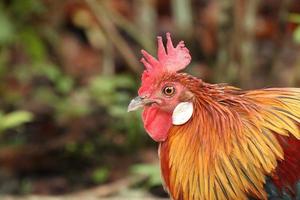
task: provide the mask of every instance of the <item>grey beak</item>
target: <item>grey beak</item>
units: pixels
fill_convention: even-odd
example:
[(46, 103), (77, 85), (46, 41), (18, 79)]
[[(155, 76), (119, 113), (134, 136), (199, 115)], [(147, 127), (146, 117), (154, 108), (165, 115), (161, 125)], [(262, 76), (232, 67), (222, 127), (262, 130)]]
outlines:
[(128, 106), (127, 112), (129, 112), (137, 110), (137, 109), (142, 107), (146, 104), (145, 103), (143, 100), (143, 98), (142, 98), (138, 96), (138, 97), (135, 98), (131, 100), (131, 101)]
[(139, 96), (131, 100), (131, 102), (129, 103), (127, 111), (129, 112), (134, 111), (140, 108), (145, 106), (146, 105), (150, 105), (154, 103), (159, 103), (159, 101), (158, 100), (154, 100), (141, 97), (139, 97)]

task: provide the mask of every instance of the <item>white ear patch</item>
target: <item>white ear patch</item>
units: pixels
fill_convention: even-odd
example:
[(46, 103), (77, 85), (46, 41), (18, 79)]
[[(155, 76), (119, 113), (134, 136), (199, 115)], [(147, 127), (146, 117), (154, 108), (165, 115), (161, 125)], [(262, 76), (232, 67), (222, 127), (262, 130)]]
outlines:
[(172, 115), (172, 121), (173, 125), (181, 125), (187, 122), (191, 117), (193, 113), (193, 104), (190, 102), (180, 102), (175, 108)]

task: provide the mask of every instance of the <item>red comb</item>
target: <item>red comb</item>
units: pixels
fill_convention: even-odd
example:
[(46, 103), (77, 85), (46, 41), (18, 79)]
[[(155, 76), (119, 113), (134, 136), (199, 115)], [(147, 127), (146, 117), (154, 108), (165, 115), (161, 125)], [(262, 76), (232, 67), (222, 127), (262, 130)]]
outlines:
[(176, 72), (183, 69), (189, 64), (191, 60), (191, 55), (190, 57), (189, 51), (185, 46), (183, 41), (180, 41), (176, 47), (173, 46), (172, 40), (170, 34), (171, 33), (166, 33), (167, 42), (166, 49), (165, 48), (162, 41), (162, 37), (158, 37), (158, 50), (157, 54), (158, 60), (145, 51), (143, 50), (141, 51), (144, 57), (140, 60), (145, 66), (147, 71), (156, 70), (159, 68), (163, 68), (170, 72)]
[(165, 48), (162, 39), (162, 37), (158, 37), (158, 50), (157, 55), (158, 59), (154, 58), (154, 57), (144, 50), (141, 51), (144, 57), (141, 60), (145, 67), (146, 68), (142, 76), (142, 86), (139, 90), (139, 94), (143, 93), (148, 90), (149, 90), (155, 79), (156, 75), (165, 72), (176, 72), (185, 68), (189, 64), (191, 60), (191, 56), (190, 56), (189, 51), (185, 46), (183, 41), (179, 42), (176, 47), (174, 47), (172, 41), (170, 33), (166, 33), (167, 43)]

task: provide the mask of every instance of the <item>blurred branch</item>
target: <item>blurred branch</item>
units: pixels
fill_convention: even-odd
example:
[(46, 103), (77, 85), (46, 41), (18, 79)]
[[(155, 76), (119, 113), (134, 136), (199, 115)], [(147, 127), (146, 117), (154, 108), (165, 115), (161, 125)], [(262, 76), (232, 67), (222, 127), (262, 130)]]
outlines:
[[(250, 1), (240, 0), (240, 4), (241, 7), (236, 8), (237, 9), (241, 9), (236, 12), (242, 13), (244, 10), (244, 14), (240, 16), (234, 17), (237, 21), (238, 26), (241, 26), (242, 31), (236, 36), (240, 36), (241, 40), (240, 42), (235, 45), (239, 45), (239, 49), (241, 53), (240, 70), (239, 77), (241, 82), (240, 82), (242, 86), (247, 87), (251, 84), (251, 77), (253, 73), (255, 64), (254, 61), (254, 54), (255, 30), (256, 16), (258, 5), (259, 0), (254, 0)], [(235, 5), (239, 6), (238, 3)], [(241, 8), (243, 5), (245, 7)]]
[(147, 35), (142, 35), (140, 36), (149, 43), (151, 43), (152, 44), (148, 44), (149, 49), (147, 48), (148, 51), (154, 53), (156, 50), (155, 45), (156, 31), (153, 30), (157, 30), (158, 20), (157, 12), (155, 9), (154, 0), (135, 0), (135, 8), (137, 11), (137, 16), (135, 20), (139, 27)]
[(114, 45), (119, 52), (124, 58), (130, 68), (134, 73), (138, 74), (141, 72), (141, 68), (137, 66), (139, 66), (140, 65), (132, 50), (127, 43), (122, 37), (119, 33), (117, 29), (110, 19), (109, 20), (107, 9), (104, 5), (103, 1), (89, 0), (85, 0), (88, 5), (93, 12), (102, 28), (103, 28), (106, 35)]
[[(229, 47), (231, 42), (233, 29), (233, 18), (231, 13), (233, 13), (233, 4), (234, 6), (233, 0), (222, 0), (224, 1), (219, 1), (220, 10), (220, 14), (218, 19), (219, 23), (218, 32), (217, 39), (218, 37), (219, 50), (217, 56), (217, 67), (215, 75), (216, 82), (226, 82), (233, 78), (234, 77), (230, 77), (230, 75), (235, 76), (232, 74), (236, 74), (234, 66), (229, 65), (230, 57), (230, 52), (229, 54), (230, 47)], [(228, 79), (224, 79), (225, 76)]]
[(144, 175), (140, 175), (138, 176), (132, 176), (126, 177), (122, 179), (103, 185), (97, 186), (93, 188), (74, 193), (69, 195), (71, 197), (81, 197), (92, 196), (104, 198), (109, 196), (114, 195), (122, 190), (133, 186), (146, 180), (147, 180), (148, 177)]
[(138, 10), (139, 10), (143, 11), (142, 15), (146, 15), (146, 17), (137, 17), (139, 21), (143, 19), (143, 25), (142, 29), (141, 29), (121, 15), (109, 7), (105, 7), (107, 8), (107, 13), (111, 20), (118, 26), (122, 29), (124, 30), (144, 48), (151, 52), (154, 50), (153, 40), (149, 39), (152, 38), (149, 33), (156, 34), (152, 31), (155, 29), (153, 24), (149, 26), (151, 27), (147, 28), (145, 27), (151, 23), (155, 24), (155, 20), (153, 20), (155, 13), (151, 7), (151, 5), (147, 5), (147, 4), (151, 4), (147, 1), (142, 1), (141, 5), (140, 5)]
[[(221, 80), (227, 82), (239, 82), (241, 86), (246, 87), (249, 85), (253, 69), (254, 63), (253, 64), (254, 56), (254, 44), (255, 36), (254, 36), (256, 17), (256, 13), (258, 6), (258, 0), (249, 1), (241, 0), (236, 1), (229, 0), (225, 1), (222, 1), (221, 8), (219, 39), (220, 51), (218, 56), (218, 60), (217, 81), (220, 81), (223, 77), (227, 77), (227, 80)], [(234, 27), (231, 29), (229, 29), (230, 26)], [(230, 15), (234, 12), (234, 16)]]
[(171, 4), (172, 8), (172, 13), (174, 16), (175, 23), (177, 32), (177, 34), (183, 34), (180, 36), (187, 37), (191, 37), (193, 33), (193, 23), (192, 8), (192, 4), (191, 0), (184, 0), (186, 1), (178, 0), (172, 0)]
[[(292, 17), (294, 16), (289, 14), (289, 8), (291, 4), (291, 0), (284, 0), (280, 2), (279, 17), (279, 23), (280, 31), (278, 31), (278, 35), (281, 39), (279, 40), (277, 45), (281, 45), (281, 48), (275, 48), (272, 56), (271, 57), (272, 60), (270, 61), (272, 66), (271, 70), (270, 75), (271, 82), (281, 82), (277, 79), (280, 79), (278, 71), (282, 70), (285, 66), (288, 61), (284, 59), (286, 53), (290, 48), (291, 43), (290, 42), (290, 35), (286, 30), (286, 24), (288, 20), (294, 19), (296, 19)], [(290, 81), (291, 84), (294, 81)], [(284, 78), (280, 80), (285, 80)]]
[(115, 71), (113, 67), (115, 62), (113, 54), (113, 45), (111, 43), (107, 42), (106, 43), (105, 51), (103, 53), (102, 71), (102, 74), (106, 76), (107, 75), (112, 75), (116, 72)]

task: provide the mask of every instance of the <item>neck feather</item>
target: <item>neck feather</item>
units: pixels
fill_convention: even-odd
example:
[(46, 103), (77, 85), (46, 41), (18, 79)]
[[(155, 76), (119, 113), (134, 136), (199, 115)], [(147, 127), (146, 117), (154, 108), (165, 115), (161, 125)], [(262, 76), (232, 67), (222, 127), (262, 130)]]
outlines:
[[(192, 117), (189, 122), (181, 126), (172, 126), (169, 132), (167, 140), (161, 144), (160, 149), (161, 167), (166, 186), (174, 200), (181, 199), (237, 199), (242, 200), (247, 199), (246, 190), (261, 199), (266, 199), (266, 195), (263, 190), (264, 177), (263, 172), (252, 166), (255, 173), (255, 175), (244, 172), (246, 167), (242, 164), (247, 163), (246, 158), (241, 155), (248, 155), (243, 150), (247, 144), (245, 136), (241, 131), (244, 124), (242, 116), (253, 117), (250, 113), (256, 113), (258, 109), (249, 102), (242, 99), (240, 91), (236, 89), (225, 86), (201, 83), (201, 87), (195, 88), (196, 83), (188, 88), (195, 94), (194, 103), (194, 112)], [(228, 181), (230, 176), (233, 182)], [(246, 180), (249, 175), (250, 179)], [(235, 108), (239, 108), (238, 112)]]

